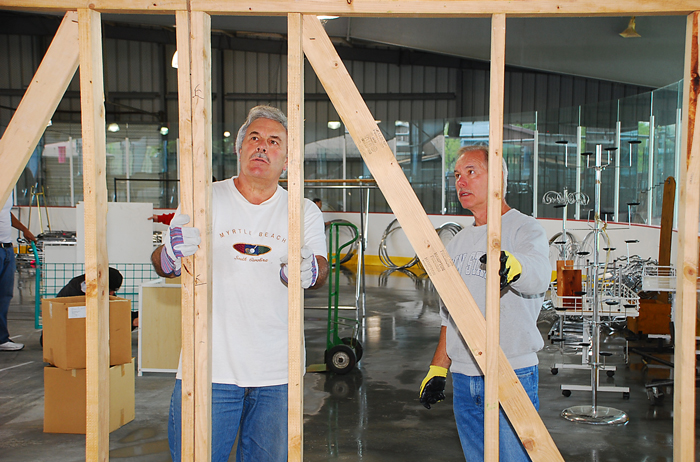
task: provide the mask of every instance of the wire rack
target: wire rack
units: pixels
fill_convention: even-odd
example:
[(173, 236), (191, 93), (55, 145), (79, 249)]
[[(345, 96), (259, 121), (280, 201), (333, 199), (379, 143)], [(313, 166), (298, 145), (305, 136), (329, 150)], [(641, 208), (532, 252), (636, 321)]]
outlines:
[[(37, 295), (39, 299), (55, 297), (60, 290), (74, 277), (84, 274), (84, 263), (44, 263), (40, 265), (41, 277)], [(144, 282), (153, 280), (159, 277), (150, 263), (118, 263), (108, 265), (119, 270), (123, 277), (122, 285), (115, 295), (132, 301), (132, 310), (136, 310), (138, 303), (139, 287)], [(36, 312), (36, 321), (37, 329), (41, 327), (40, 311)]]

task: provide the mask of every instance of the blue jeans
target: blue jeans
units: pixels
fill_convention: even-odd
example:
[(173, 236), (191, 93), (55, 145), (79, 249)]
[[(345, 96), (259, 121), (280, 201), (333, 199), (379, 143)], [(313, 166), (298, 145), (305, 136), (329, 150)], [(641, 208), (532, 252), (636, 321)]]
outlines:
[(14, 274), (16, 269), (14, 249), (11, 246), (6, 248), (0, 248), (0, 344), (4, 343), (10, 340), (7, 321), (10, 302), (13, 297), (14, 285)]
[[(454, 372), (452, 376), (453, 388), (453, 405), (456, 423), (466, 462), (484, 462), (484, 376), (468, 376)], [(499, 452), (500, 460), (506, 462), (531, 461), (513, 428), (506, 418), (501, 408), (499, 423)], [(539, 411), (538, 386), (538, 366), (533, 366), (515, 370), (516, 374), (533, 404)]]
[[(212, 462), (227, 462), (238, 435), (238, 444), (236, 458), (237, 462), (286, 462), (288, 445), (287, 440), (287, 385), (263, 387), (242, 388), (235, 385), (212, 383)], [(181, 396), (181, 381), (177, 379), (171, 400), (168, 427), (168, 435), (172, 461), (179, 462), (181, 458)]]

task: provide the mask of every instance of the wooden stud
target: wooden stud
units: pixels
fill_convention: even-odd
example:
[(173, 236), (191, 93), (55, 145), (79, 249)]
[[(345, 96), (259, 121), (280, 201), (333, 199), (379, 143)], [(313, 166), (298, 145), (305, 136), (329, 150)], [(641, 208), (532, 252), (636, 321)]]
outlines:
[(93, 10), (78, 9), (82, 133), (83, 143), (83, 166), (85, 201), (84, 211), (85, 229), (85, 254), (86, 310), (86, 461), (106, 461), (109, 455), (109, 344), (108, 260), (106, 239), (107, 223), (106, 150), (106, 134), (102, 54), (101, 15)]
[(487, 238), (486, 316), (486, 337), (484, 422), (484, 460), (499, 460), (499, 377), (500, 315), (500, 283), (501, 221), (503, 190), (502, 148), (503, 136), (503, 113), (504, 91), (506, 18), (504, 14), (494, 14), (491, 21), (491, 58), (490, 81), (488, 179)]
[[(416, 252), (470, 348), (480, 368), (484, 371), (485, 320), (457, 271), (413, 190), (336, 51), (317, 17), (304, 15), (304, 52), (359, 149), (363, 157)], [(501, 404), (533, 461), (563, 461), (562, 457), (538, 414), (499, 347), (499, 395)]]
[(182, 423), (182, 460), (207, 461), (211, 459), (211, 279), (211, 221), (210, 217), (211, 195), (211, 165), (212, 139), (211, 116), (211, 25), (210, 16), (204, 13), (183, 11), (176, 14), (178, 47), (180, 58), (178, 69), (178, 81), (180, 117), (181, 169), (181, 212), (190, 216), (192, 225), (200, 230), (201, 242), (198, 250), (193, 256), (182, 259), (182, 321), (183, 365), (182, 398), (183, 402)]
[(0, 140), (0, 163), (3, 167), (0, 171), (0, 203), (5, 203), (22, 172), (72, 79), (78, 67), (79, 57), (78, 28), (78, 13), (68, 11), (65, 15), (46, 53), (21, 101)]
[(688, 16), (686, 30), (685, 67), (683, 85), (683, 101), (682, 146), (686, 152), (685, 165), (681, 165), (681, 183), (678, 228), (679, 233), (678, 242), (675, 320), (674, 373), (674, 436), (673, 460), (682, 461), (695, 461), (695, 385), (696, 365), (695, 342), (697, 298), (696, 290), (698, 271), (698, 228), (700, 192), (700, 128), (697, 124), (698, 100), (700, 92), (699, 43), (698, 26), (700, 12), (696, 12)]
[(302, 37), (303, 17), (299, 14), (289, 14), (288, 19), (288, 227), (288, 260), (289, 264), (288, 295), (288, 460), (298, 462), (303, 461), (303, 387), (304, 355), (303, 290), (301, 286), (300, 271), (301, 258), (300, 251), (304, 241), (304, 141), (303, 137), (304, 103), (303, 89), (304, 85)]
[(205, 462), (211, 460), (211, 321), (212, 317), (211, 296), (211, 225), (212, 129), (211, 38), (211, 19), (208, 14), (200, 12), (192, 12), (190, 18), (191, 48), (191, 78), (193, 174), (193, 199), (194, 211), (192, 224), (201, 231), (201, 243), (194, 257), (194, 270), (183, 264), (182, 273), (189, 273), (194, 276), (195, 393), (195, 460)]
[[(178, 68), (179, 146), (180, 176), (180, 212), (192, 217), (194, 213), (194, 198), (192, 143), (192, 109), (190, 63), (190, 11), (177, 11), (176, 16), (176, 36), (179, 59)], [(182, 365), (182, 393), (181, 414), (182, 420), (181, 461), (194, 462), (195, 382), (194, 365), (195, 361), (194, 312), (194, 279), (191, 272), (183, 272), (181, 279), (181, 311)], [(182, 258), (183, 267), (192, 269), (194, 257)]]

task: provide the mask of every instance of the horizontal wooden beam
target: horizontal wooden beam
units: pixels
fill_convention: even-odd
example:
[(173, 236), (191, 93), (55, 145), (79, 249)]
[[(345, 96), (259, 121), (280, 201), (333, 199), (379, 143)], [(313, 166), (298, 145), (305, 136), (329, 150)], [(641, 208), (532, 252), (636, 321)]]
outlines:
[[(505, 14), (516, 17), (541, 16), (600, 16), (687, 15), (698, 8), (698, 0), (648, 0), (643, 2), (638, 0), (527, 0), (401, 0), (354, 0), (350, 1), (328, 0), (256, 0), (190, 0), (191, 11), (201, 11), (211, 14), (254, 15), (258, 16), (275, 15), (281, 16), (290, 13), (322, 15), (385, 17), (487, 17), (493, 14)], [(2, 9), (18, 9), (32, 11), (62, 11), (89, 8), (105, 13), (171, 14), (176, 10), (187, 10), (187, 0), (3, 0)]]
[(187, 10), (187, 0), (73, 0), (3, 0), (0, 4), (1, 9), (12, 10), (54, 12), (83, 9), (94, 10), (103, 13), (134, 14), (174, 14), (175, 11), (180, 11)]

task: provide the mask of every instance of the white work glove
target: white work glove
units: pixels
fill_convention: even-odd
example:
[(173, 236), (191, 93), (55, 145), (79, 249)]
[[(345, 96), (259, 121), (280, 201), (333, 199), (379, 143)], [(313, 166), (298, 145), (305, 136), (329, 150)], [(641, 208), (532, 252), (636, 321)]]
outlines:
[[(301, 284), (303, 289), (307, 289), (315, 284), (318, 278), (318, 265), (316, 257), (308, 247), (303, 246), (301, 250), (301, 257), (302, 259), (300, 267), (301, 271)], [(287, 274), (288, 270), (288, 256), (286, 255), (280, 258), (281, 264), (280, 276), (285, 285), (288, 283), (288, 278)]]
[(163, 238), (163, 249), (161, 255), (161, 268), (167, 274), (174, 273), (179, 276), (181, 268), (181, 258), (192, 255), (196, 252), (201, 241), (199, 229), (194, 227), (183, 227), (182, 225), (189, 223), (190, 219), (189, 215), (177, 215), (172, 220)]

